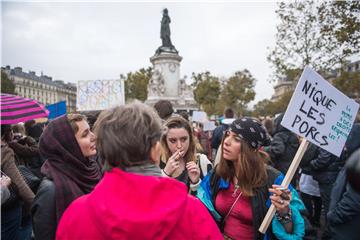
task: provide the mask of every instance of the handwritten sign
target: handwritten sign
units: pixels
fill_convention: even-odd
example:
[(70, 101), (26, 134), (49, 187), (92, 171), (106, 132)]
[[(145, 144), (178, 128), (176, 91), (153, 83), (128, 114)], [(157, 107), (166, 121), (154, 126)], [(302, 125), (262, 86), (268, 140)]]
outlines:
[[(314, 71), (306, 67), (303, 72), (285, 113), (281, 124), (291, 131), (305, 138), (301, 143), (281, 184), (282, 186), (287, 188), (296, 171), (310, 141), (311, 142), (337, 156), (340, 156), (344, 145), (354, 122), (359, 106), (355, 101), (350, 99), (335, 88)], [(260, 233), (265, 234), (274, 216), (276, 210), (274, 205), (272, 204), (267, 212), (263, 221), (259, 228)]]
[(113, 107), (117, 105), (121, 105), (125, 104), (124, 84), (123, 80), (118, 79), (116, 80), (96, 80), (82, 81), (78, 81), (77, 92), (77, 111), (84, 111), (101, 110)]
[(310, 68), (306, 67), (303, 72), (288, 106), (281, 124), (288, 129), (320, 147), (337, 156), (340, 156), (355, 119), (359, 106), (355, 101), (349, 98), (342, 93), (325, 80), (317, 73)]

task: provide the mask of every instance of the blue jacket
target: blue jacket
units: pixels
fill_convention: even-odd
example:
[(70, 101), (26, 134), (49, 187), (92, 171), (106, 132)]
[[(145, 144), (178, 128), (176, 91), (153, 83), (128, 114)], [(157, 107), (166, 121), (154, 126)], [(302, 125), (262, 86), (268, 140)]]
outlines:
[[(255, 195), (251, 197), (252, 212), (253, 214), (254, 239), (258, 240), (267, 239), (302, 239), (305, 233), (305, 227), (304, 220), (299, 212), (305, 208), (296, 191), (290, 184), (289, 188), (292, 193), (292, 200), (290, 204), (290, 207), (292, 211), (292, 217), (294, 229), (292, 234), (288, 234), (280, 222), (274, 217), (272, 221), (272, 231), (268, 231), (266, 235), (261, 234), (258, 230), (265, 216), (267, 211), (271, 204), (269, 197), (270, 195), (268, 189), (273, 184), (281, 185), (284, 177), (281, 173), (269, 165), (267, 168), (269, 183), (265, 184), (260, 188), (255, 190)], [(230, 184), (222, 178), (216, 179), (216, 175), (214, 175), (213, 169), (202, 181), (197, 193), (197, 197), (203, 202), (217, 222), (221, 222), (222, 217), (216, 210), (214, 205), (216, 196), (219, 191), (226, 189), (228, 189)]]

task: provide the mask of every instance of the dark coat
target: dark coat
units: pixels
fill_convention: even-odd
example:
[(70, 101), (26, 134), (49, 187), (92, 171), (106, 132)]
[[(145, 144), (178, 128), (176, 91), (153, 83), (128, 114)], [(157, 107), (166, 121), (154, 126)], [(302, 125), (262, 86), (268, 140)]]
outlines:
[(310, 162), (318, 157), (320, 148), (314, 144), (310, 142), (302, 158), (299, 166), (302, 168), (302, 173), (309, 175), (312, 175), (312, 171), (309, 168)]
[[(327, 217), (332, 235), (332, 239), (336, 240), (339, 239), (345, 239), (350, 240), (354, 239), (359, 239), (360, 231), (360, 193), (353, 190), (346, 180), (346, 174), (344, 169), (340, 171), (340, 172), (337, 178), (332, 191), (330, 207)], [(360, 159), (360, 149), (351, 155), (351, 158), (355, 158)]]
[(229, 128), (229, 125), (225, 124), (221, 124), (221, 125), (215, 128), (213, 132), (211, 146), (212, 148), (217, 150), (219, 147), (221, 143), (224, 132)]
[[(30, 207), (34, 199), (34, 194), (25, 181), (17, 167), (15, 163), (15, 159), (14, 152), (7, 144), (2, 144), (1, 147), (1, 171), (3, 172), (11, 179), (12, 185), (15, 185), (18, 191), (18, 195), (24, 202), (24, 215), (28, 214), (30, 209)], [(7, 206), (5, 205), (6, 206), (2, 206), (2, 208)]]
[(42, 181), (40, 185), (32, 206), (31, 210), (32, 220), (32, 224), (34, 235), (36, 240), (50, 240), (55, 239), (56, 229), (57, 229), (56, 212), (55, 189), (55, 184), (50, 180), (45, 177)]
[(332, 184), (334, 183), (339, 172), (342, 168), (344, 166), (346, 157), (352, 154), (360, 145), (360, 140), (359, 136), (360, 132), (360, 124), (354, 124), (354, 125), (345, 144), (345, 151), (338, 157), (326, 151), (327, 150), (320, 149), (317, 158), (313, 159), (310, 163), (305, 169), (308, 171), (312, 171), (312, 174), (315, 180), (316, 180), (320, 183), (327, 184)]
[(345, 161), (345, 160), (342, 154), (340, 157), (338, 157), (323, 149), (319, 149), (319, 153), (317, 157), (311, 161), (309, 165), (306, 169), (311, 171), (312, 173), (313, 178), (320, 183), (327, 184), (332, 184), (334, 183), (339, 172), (344, 165)]
[(273, 139), (271, 142), (270, 146), (265, 148), (265, 151), (269, 153), (272, 163), (273, 167), (280, 171), (285, 175), (296, 153), (299, 146), (299, 141), (296, 135), (292, 132), (285, 128), (280, 124), (284, 115), (281, 115), (274, 120), (274, 130)]
[(16, 160), (18, 165), (25, 165), (30, 169), (32, 173), (36, 175), (37, 177), (42, 178), (43, 176), (40, 171), (41, 167), (44, 162), (40, 155), (39, 148), (37, 142), (31, 137), (27, 136), (27, 137), (21, 139), (16, 142), (17, 141), (10, 142), (9, 145), (14, 151), (16, 155)]

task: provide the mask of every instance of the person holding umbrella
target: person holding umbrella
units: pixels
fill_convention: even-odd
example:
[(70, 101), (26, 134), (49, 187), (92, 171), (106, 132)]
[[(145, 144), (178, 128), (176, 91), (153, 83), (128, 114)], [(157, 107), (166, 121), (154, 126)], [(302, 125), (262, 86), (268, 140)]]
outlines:
[[(44, 106), (33, 99), (25, 98), (10, 94), (1, 93), (0, 95), (1, 115), (0, 113), (1, 119), (1, 169), (6, 175), (10, 177), (13, 183), (10, 187), (18, 190), (16, 195), (15, 190), (14, 190), (12, 195), (15, 197), (10, 196), (9, 200), (3, 204), (1, 213), (2, 217), (1, 225), (2, 229), (1, 236), (4, 239), (15, 239), (19, 238), (24, 239), (30, 239), (31, 230), (31, 225), (29, 224), (23, 225), (20, 229), (21, 219), (21, 214), (24, 218), (29, 213), (32, 202), (34, 198), (34, 194), (25, 181), (15, 163), (14, 151), (8, 145), (13, 139), (13, 133), (11, 129), (11, 124), (17, 124), (17, 123), (48, 116), (49, 112)], [(23, 213), (21, 210), (19, 203), (20, 200), (24, 201)]]

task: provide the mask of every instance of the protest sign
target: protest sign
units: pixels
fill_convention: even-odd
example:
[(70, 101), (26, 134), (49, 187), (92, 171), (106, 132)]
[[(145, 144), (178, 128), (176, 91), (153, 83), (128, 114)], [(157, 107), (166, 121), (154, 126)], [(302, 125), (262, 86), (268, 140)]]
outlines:
[(77, 111), (84, 111), (101, 110), (110, 108), (119, 105), (125, 104), (124, 80), (118, 79), (116, 80), (96, 80), (82, 81), (78, 81), (77, 90)]
[(209, 122), (204, 122), (203, 124), (204, 128), (203, 126), (203, 131), (213, 131), (216, 127), (215, 123), (212, 121), (207, 121)]
[(318, 146), (339, 157), (341, 153), (347, 138), (354, 122), (359, 106), (355, 101), (346, 96), (321, 77), (319, 74), (307, 67), (306, 67), (298, 83), (294, 93), (287, 108), (286, 112), (281, 123), (285, 127), (291, 131), (299, 135)]
[[(286, 128), (304, 138), (286, 174), (281, 186), (288, 187), (297, 169), (309, 143), (309, 141), (337, 156), (340, 156), (355, 119), (359, 106), (354, 100), (350, 99), (326, 81), (317, 73), (310, 68), (306, 67), (303, 72), (288, 106), (281, 123)], [(272, 203), (259, 229), (260, 232), (264, 234), (273, 218), (276, 210)]]
[(208, 121), (207, 116), (207, 114), (205, 112), (201, 111), (193, 111), (192, 117), (192, 121), (195, 122), (200, 122), (202, 123)]

